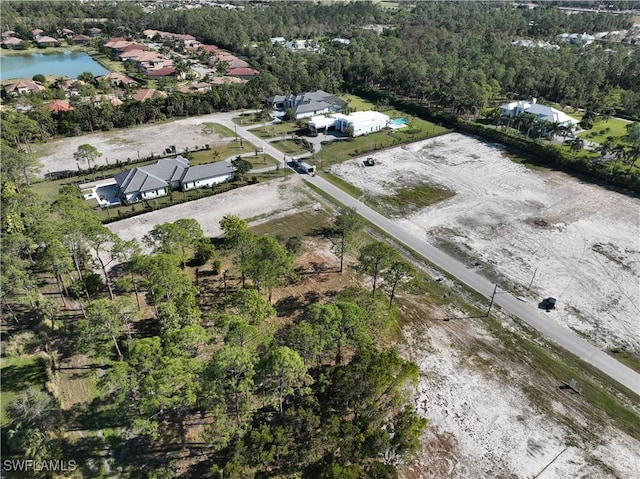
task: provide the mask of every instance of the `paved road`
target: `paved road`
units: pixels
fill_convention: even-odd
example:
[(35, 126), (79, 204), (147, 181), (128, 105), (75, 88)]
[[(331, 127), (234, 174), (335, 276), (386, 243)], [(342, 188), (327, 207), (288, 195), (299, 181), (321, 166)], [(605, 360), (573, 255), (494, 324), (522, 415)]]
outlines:
[[(517, 298), (511, 294), (498, 289), (494, 302), (507, 312), (519, 318), (538, 331), (545, 337), (553, 341), (636, 393), (640, 394), (640, 375), (581, 338), (576, 333), (553, 322), (546, 317), (547, 313)], [(492, 295), (495, 285), (457, 260), (378, 213), (319, 176), (311, 177), (304, 175), (304, 180), (314, 185), (346, 206), (355, 208), (358, 213), (401, 243), (416, 251), (440, 268), (489, 299)], [(263, 147), (264, 151), (280, 161), (286, 157), (278, 150), (246, 129), (238, 126), (237, 132), (255, 145)], [(233, 124), (229, 119), (220, 122), (233, 129)]]

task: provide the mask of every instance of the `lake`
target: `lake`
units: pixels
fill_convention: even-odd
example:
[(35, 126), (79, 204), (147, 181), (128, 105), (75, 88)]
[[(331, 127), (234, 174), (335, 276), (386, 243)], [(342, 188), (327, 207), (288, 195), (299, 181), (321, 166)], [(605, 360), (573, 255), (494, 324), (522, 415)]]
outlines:
[(6, 56), (0, 56), (0, 79), (26, 78), (31, 79), (35, 74), (49, 75), (60, 77), (65, 76), (71, 78), (75, 78), (84, 72), (89, 72), (96, 76), (103, 75), (110, 72), (94, 60), (87, 54), (83, 52), (74, 52), (66, 51), (61, 53), (47, 54), (38, 53), (26, 55)]

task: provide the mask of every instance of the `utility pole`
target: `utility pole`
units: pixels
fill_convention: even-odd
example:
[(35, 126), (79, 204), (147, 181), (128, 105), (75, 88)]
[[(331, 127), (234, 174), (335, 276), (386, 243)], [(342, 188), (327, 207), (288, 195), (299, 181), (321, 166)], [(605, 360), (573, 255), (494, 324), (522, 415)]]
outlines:
[(488, 310), (486, 314), (486, 317), (488, 317), (490, 313), (492, 306), (494, 302), (494, 298), (496, 294), (497, 290), (497, 283), (494, 288), (494, 290), (492, 294), (490, 304)]
[(529, 291), (532, 285), (537, 272), (537, 267), (534, 272), (531, 280), (527, 289), (527, 291)]

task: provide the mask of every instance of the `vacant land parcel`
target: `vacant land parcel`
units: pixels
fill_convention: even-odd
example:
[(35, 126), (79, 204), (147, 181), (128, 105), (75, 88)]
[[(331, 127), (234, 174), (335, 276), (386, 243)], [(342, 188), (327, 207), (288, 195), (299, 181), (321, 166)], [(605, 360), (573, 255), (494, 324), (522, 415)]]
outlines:
[(510, 161), (502, 148), (459, 134), (452, 134), (377, 153), (375, 167), (362, 168), (360, 158), (333, 167), (332, 172), (361, 189), (368, 197), (392, 195), (397, 190), (431, 184), (456, 192), (453, 197), (396, 220), (403, 226), (431, 242), (438, 243), (480, 268), (501, 286), (517, 293), (526, 301), (537, 304), (547, 295), (558, 298), (558, 308), (547, 317), (580, 332), (604, 349), (625, 348), (636, 352), (640, 351), (640, 339), (637, 334), (637, 319), (640, 315), (640, 300), (638, 296), (640, 265), (638, 199), (594, 185), (586, 184), (563, 173), (531, 170), (520, 164)]

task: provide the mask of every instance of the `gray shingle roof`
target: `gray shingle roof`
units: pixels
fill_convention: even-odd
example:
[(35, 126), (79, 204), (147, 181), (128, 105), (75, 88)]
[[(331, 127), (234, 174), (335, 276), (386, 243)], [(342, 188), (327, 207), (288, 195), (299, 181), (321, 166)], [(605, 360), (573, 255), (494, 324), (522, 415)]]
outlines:
[(182, 180), (182, 182), (196, 181), (225, 175), (233, 172), (234, 168), (227, 162), (218, 162), (214, 163), (206, 164), (188, 168)]
[(169, 186), (166, 181), (151, 174), (141, 168), (133, 168), (135, 169), (122, 172), (114, 176), (119, 186), (122, 193), (127, 194), (152, 190)]
[(120, 188), (121, 192), (125, 194), (148, 191), (168, 186), (168, 183), (181, 180), (185, 172), (189, 167), (189, 162), (184, 157), (179, 156), (174, 158), (161, 160), (153, 164), (124, 171), (114, 176), (114, 177)]

